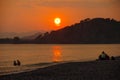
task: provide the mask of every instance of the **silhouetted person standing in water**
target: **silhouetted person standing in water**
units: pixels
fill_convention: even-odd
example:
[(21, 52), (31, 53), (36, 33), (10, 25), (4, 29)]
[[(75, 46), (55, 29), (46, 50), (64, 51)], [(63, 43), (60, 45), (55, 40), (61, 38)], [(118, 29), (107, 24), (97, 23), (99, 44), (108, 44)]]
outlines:
[(14, 67), (15, 66), (17, 65), (17, 64), (15, 60), (13, 62)]
[(13, 64), (15, 66), (20, 66), (21, 64), (22, 63), (18, 60), (15, 61), (14, 59)]
[(20, 66), (21, 64), (21, 63), (18, 59), (17, 61), (17, 65)]

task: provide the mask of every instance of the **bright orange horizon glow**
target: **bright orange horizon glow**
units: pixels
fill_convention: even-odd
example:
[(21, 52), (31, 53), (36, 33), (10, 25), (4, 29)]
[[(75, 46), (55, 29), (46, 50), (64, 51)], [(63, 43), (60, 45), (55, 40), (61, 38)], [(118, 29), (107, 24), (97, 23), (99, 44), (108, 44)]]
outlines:
[(61, 61), (61, 55), (62, 57), (61, 53), (61, 50), (59, 46), (54, 46), (53, 49), (53, 62), (57, 62)]
[[(8, 0), (0, 0), (0, 7), (1, 11), (0, 18), (0, 32), (15, 32), (19, 33), (23, 32), (46, 31), (57, 30), (67, 26), (74, 25), (72, 24), (78, 23), (82, 20), (87, 19), (85, 18), (90, 18), (90, 19), (98, 17), (107, 18), (112, 18), (119, 21), (120, 19), (120, 14), (119, 16), (120, 11), (119, 8), (120, 1), (118, 0), (88, 0), (90, 1), (84, 0), (46, 0)], [(55, 19), (58, 18), (60, 19)]]
[(56, 25), (56, 26), (60, 26), (61, 20), (60, 18), (56, 18), (55, 17), (54, 22)]

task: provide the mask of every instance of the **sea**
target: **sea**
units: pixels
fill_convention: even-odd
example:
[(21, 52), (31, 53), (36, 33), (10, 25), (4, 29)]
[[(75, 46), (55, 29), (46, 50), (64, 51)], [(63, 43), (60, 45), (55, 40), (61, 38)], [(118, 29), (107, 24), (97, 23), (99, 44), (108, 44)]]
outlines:
[[(101, 53), (103, 51), (110, 56), (120, 56), (120, 44), (0, 44), (0, 75), (4, 75), (8, 74), (21, 72), (26, 71), (28, 71), (42, 67), (45, 67), (51, 65), (57, 64), (63, 62), (79, 61), (80, 62), (85, 61), (89, 61), (98, 59), (98, 57)], [(13, 65), (13, 61), (15, 61), (18, 60), (21, 62), (21, 66), (15, 66)]]

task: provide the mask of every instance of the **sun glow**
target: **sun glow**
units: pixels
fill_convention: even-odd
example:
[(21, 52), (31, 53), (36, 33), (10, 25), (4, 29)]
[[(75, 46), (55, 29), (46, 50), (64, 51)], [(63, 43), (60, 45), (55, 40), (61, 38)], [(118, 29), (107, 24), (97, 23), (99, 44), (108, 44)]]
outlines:
[(60, 26), (61, 20), (60, 18), (56, 18), (55, 17), (54, 22), (57, 26)]

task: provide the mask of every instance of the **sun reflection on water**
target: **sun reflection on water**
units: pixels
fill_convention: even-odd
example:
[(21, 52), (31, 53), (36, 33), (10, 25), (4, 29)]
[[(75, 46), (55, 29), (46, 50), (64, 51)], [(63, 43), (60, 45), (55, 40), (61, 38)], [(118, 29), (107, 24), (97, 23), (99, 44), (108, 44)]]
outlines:
[(58, 62), (62, 61), (62, 57), (61, 59), (62, 56), (61, 51), (61, 47), (59, 46), (53, 46), (53, 62)]

